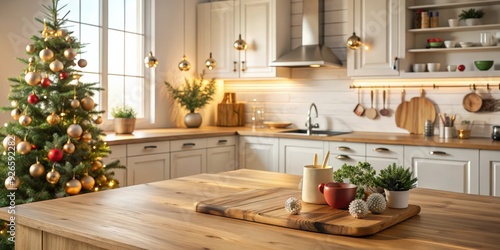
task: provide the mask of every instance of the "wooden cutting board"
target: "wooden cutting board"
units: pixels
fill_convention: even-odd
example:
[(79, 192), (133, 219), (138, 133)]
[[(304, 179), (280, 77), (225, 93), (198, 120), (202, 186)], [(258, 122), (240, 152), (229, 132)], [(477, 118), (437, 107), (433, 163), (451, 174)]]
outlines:
[(197, 212), (204, 213), (255, 222), (296, 229), (330, 234), (352, 236), (362, 236), (371, 235), (420, 213), (420, 207), (416, 205), (410, 205), (405, 209), (394, 209), (388, 208), (381, 214), (368, 214), (364, 219), (357, 219), (351, 216), (347, 210), (341, 210), (332, 208), (327, 205), (319, 205), (306, 203), (302, 202), (302, 210), (300, 214), (296, 215), (289, 214), (284, 208), (285, 201), (291, 197), (296, 197), (300, 199), (301, 191), (282, 188), (275, 188), (271, 189), (255, 189), (224, 196), (201, 201), (195, 204)]
[(403, 128), (407, 130), (412, 134), (417, 134), (419, 135), (424, 133), (424, 125), (426, 120), (431, 120), (431, 123), (435, 121), (437, 115), (434, 104), (429, 99), (424, 96), (424, 92), (422, 89), (420, 97), (414, 97), (408, 102), (403, 102), (400, 104), (401, 108), (398, 106), (395, 117), (397, 126)]

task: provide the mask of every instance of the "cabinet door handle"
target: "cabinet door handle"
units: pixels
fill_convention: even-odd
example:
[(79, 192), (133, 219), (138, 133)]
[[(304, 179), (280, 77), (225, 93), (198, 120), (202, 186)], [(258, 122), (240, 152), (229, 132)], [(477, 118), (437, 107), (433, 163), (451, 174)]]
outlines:
[(377, 147), (379, 148), (374, 148), (373, 151), (380, 152), (389, 152), (390, 150), (386, 148), (382, 147)]
[(448, 155), (446, 152), (442, 151), (431, 151), (430, 154), (433, 155)]
[(245, 72), (246, 68), (245, 67), (245, 61), (243, 61), (241, 62), (242, 66), (241, 71), (244, 72)]
[(236, 72), (237, 70), (237, 61), (234, 61), (233, 64), (233, 72)]
[(148, 145), (143, 147), (145, 148), (143, 149), (155, 149), (158, 147), (155, 145)]
[(343, 155), (343, 154), (337, 156), (334, 158), (342, 160), (346, 159), (350, 159), (351, 158), (347, 155)]
[(344, 146), (341, 146), (337, 147), (337, 150), (342, 151), (347, 151), (352, 150), (348, 147)]
[(195, 146), (195, 143), (185, 143), (184, 142), (183, 147), (190, 147)]
[(397, 64), (399, 59), (397, 58), (399, 57), (396, 57), (394, 58), (393, 67), (392, 66), (393, 70), (397, 70)]
[(225, 143), (229, 142), (225, 139), (220, 139), (222, 140), (218, 140), (218, 143)]

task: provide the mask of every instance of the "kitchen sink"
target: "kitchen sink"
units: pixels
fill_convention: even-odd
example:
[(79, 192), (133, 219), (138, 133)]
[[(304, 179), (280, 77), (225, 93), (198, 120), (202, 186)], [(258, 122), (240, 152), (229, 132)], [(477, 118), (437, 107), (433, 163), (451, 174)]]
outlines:
[[(352, 133), (347, 131), (343, 131), (323, 130), (312, 130), (311, 136), (332, 136), (346, 134)], [(284, 131), (279, 133), (287, 134), (302, 135), (303, 135), (307, 136), (307, 130), (305, 129), (295, 129), (297, 130)]]

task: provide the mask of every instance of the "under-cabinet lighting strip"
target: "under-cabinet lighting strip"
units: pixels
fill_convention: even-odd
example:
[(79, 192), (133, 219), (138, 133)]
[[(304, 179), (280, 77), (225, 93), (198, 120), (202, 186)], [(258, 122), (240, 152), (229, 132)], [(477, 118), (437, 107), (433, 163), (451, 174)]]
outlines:
[[(445, 88), (460, 88), (467, 87), (470, 89), (474, 90), (478, 88), (479, 87), (485, 87), (489, 90), (491, 90), (491, 86), (492, 87), (496, 86), (496, 84), (474, 84), (448, 85), (429, 84), (427, 85), (387, 85), (383, 86), (379, 85), (366, 86), (354, 85), (350, 85), (349, 88), (352, 89), (360, 89), (367, 88), (374, 89), (381, 88), (379, 89), (386, 88), (386, 89), (393, 88), (404, 88), (402, 89), (409, 88), (430, 88), (434, 89)], [(500, 90), (500, 82), (498, 85), (498, 89)]]

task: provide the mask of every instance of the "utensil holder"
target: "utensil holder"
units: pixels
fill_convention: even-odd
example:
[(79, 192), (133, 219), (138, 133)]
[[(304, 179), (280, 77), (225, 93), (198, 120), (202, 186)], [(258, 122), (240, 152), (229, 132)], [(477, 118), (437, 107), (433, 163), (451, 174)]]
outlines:
[(323, 194), (318, 190), (318, 185), (321, 183), (326, 183), (333, 182), (333, 167), (327, 166), (323, 169), (321, 165), (312, 166), (314, 165), (306, 165), (303, 169), (302, 192), (302, 201), (307, 203), (322, 204), (327, 204)]
[(453, 127), (444, 127), (444, 138), (446, 139), (450, 139), (455, 137), (455, 135), (456, 129)]

